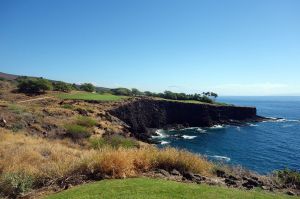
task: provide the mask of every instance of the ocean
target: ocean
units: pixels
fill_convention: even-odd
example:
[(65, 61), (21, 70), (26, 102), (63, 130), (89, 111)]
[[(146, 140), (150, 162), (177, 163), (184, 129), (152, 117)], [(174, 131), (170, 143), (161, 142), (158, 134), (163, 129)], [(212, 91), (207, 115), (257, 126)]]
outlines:
[(255, 123), (248, 123), (244, 126), (216, 126), (209, 128), (201, 128), (195, 127), (178, 130), (158, 130), (160, 135), (152, 138), (160, 142), (159, 146), (164, 147), (169, 146), (187, 150), (205, 156), (210, 160), (234, 165), (238, 165), (257, 172), (261, 174), (267, 174), (275, 170), (287, 168), (300, 170), (300, 97), (220, 97), (218, 101), (237, 105), (248, 106), (256, 106), (258, 115), (266, 117), (283, 118), (279, 120)]

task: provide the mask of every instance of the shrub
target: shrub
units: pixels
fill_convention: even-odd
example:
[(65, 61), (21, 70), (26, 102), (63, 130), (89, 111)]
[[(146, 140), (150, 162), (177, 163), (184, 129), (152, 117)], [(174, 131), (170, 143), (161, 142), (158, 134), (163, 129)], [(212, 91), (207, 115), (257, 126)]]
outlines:
[(90, 141), (92, 148), (96, 149), (100, 149), (109, 146), (107, 147), (117, 148), (115, 149), (122, 148), (137, 148), (139, 145), (137, 141), (131, 138), (126, 138), (122, 136), (118, 135), (117, 135), (110, 137), (98, 138), (94, 138), (90, 139)]
[(114, 93), (113, 94), (117, 95), (130, 96), (132, 95), (132, 91), (126, 88), (115, 88), (117, 89), (112, 89), (110, 90)]
[(93, 84), (89, 83), (85, 83), (81, 85), (80, 84), (80, 89), (87, 92), (94, 92), (96, 88), (95, 87)]
[(275, 177), (279, 180), (279, 182), (284, 184), (285, 185), (290, 187), (294, 186), (298, 186), (296, 187), (300, 188), (300, 172), (295, 170), (287, 169), (287, 168), (283, 170), (278, 170), (274, 172)]
[(70, 125), (65, 125), (65, 130), (66, 128), (67, 134), (68, 136), (74, 139), (78, 139), (87, 138), (91, 136), (90, 130), (87, 128), (86, 127), (75, 124), (68, 124)]
[(84, 116), (80, 116), (77, 120), (76, 123), (81, 126), (88, 127), (92, 127), (96, 125), (97, 125), (97, 121), (89, 117)]
[(74, 109), (74, 106), (70, 104), (64, 104), (63, 103), (62, 108), (69, 109)]
[(54, 82), (52, 83), (53, 87), (53, 90), (58, 91), (66, 92), (70, 92), (72, 90), (72, 86), (71, 85), (64, 82), (58, 81), (60, 82)]
[(20, 92), (28, 94), (37, 94), (46, 93), (44, 92), (52, 89), (52, 84), (47, 80), (39, 78), (32, 78), (30, 79), (24, 79), (20, 80), (17, 86), (19, 91)]
[(30, 176), (22, 172), (17, 172), (15, 173), (5, 173), (1, 176), (0, 181), (0, 193), (1, 193), (6, 196), (9, 196), (13, 198), (19, 195), (27, 192), (32, 188), (33, 184), (33, 180), (32, 176)]

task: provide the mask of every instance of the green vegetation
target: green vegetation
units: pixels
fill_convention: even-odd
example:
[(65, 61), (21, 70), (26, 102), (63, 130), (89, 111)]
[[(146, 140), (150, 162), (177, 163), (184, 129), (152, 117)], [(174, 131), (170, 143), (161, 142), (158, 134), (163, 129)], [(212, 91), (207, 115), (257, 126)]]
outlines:
[(287, 169), (283, 169), (285, 170), (279, 170), (274, 172), (275, 178), (276, 176), (281, 184), (282, 182), (285, 186), (290, 187), (295, 187), (300, 188), (300, 172), (295, 170)]
[(71, 109), (70, 110), (74, 109), (74, 106), (70, 104), (64, 104), (60, 107), (67, 109)]
[(93, 100), (98, 101), (116, 101), (121, 100), (127, 97), (123, 96), (119, 96), (108, 94), (101, 94), (93, 93), (79, 92), (75, 92), (77, 93), (72, 93), (68, 94), (66, 93), (58, 94), (57, 96), (62, 99), (66, 99), (81, 100), (85, 100), (89, 101)]
[(122, 136), (118, 135), (115, 135), (115, 136), (99, 138), (91, 138), (90, 141), (92, 148), (97, 149), (105, 148), (106, 147), (110, 147), (118, 149), (119, 148), (136, 148), (139, 146), (138, 142), (134, 139), (130, 138), (126, 138)]
[(115, 95), (128, 96), (132, 96), (132, 91), (126, 88), (118, 88), (114, 89), (111, 89), (112, 93)]
[(96, 125), (97, 125), (97, 121), (89, 117), (85, 116), (81, 116), (77, 119), (76, 123), (81, 126), (88, 127), (92, 127)]
[(79, 116), (75, 123), (65, 125), (65, 128), (68, 136), (74, 139), (80, 139), (87, 138), (91, 136), (91, 127), (95, 126), (97, 125), (97, 121), (89, 117), (83, 116)]
[(278, 195), (256, 191), (245, 191), (237, 189), (213, 186), (192, 184), (188, 184), (171, 181), (143, 178), (131, 178), (133, 179), (113, 180), (105, 180), (95, 183), (88, 184), (76, 187), (69, 190), (46, 197), (46, 199), (60, 199), (75, 198), (79, 199), (94, 198), (109, 199), (113, 198), (144, 199), (181, 199), (185, 198), (188, 199), (199, 198), (216, 199), (214, 198), (223, 199), (272, 199), (282, 199), (293, 198), (293, 197), (282, 195)]
[(69, 125), (65, 125), (65, 128), (68, 136), (74, 139), (78, 139), (87, 138), (91, 136), (91, 134), (90, 130), (86, 127), (76, 124), (67, 124)]
[(87, 92), (94, 92), (96, 89), (94, 85), (90, 83), (85, 83), (81, 85), (80, 84), (80, 89)]
[(19, 92), (25, 93), (28, 94), (39, 94), (44, 93), (47, 91), (52, 89), (52, 85), (51, 82), (45, 79), (39, 78), (23, 78), (18, 80), (18, 85), (17, 85)]
[(20, 106), (16, 104), (9, 104), (8, 107), (8, 109), (12, 112), (16, 114), (20, 114), (24, 112), (25, 110), (26, 109), (22, 106)]
[(145, 95), (148, 96), (157, 97), (165, 99), (173, 100), (188, 101), (197, 101), (207, 103), (214, 103), (216, 98), (219, 96), (215, 93), (211, 92), (205, 92), (201, 94), (196, 94), (198, 93), (193, 94), (179, 93), (172, 92), (170, 91), (166, 91), (163, 93), (154, 93), (147, 91), (146, 90)]
[(53, 87), (54, 92), (55, 91), (70, 92), (72, 90), (72, 86), (71, 85), (64, 82), (58, 81), (60, 82), (54, 82), (52, 83)]
[(12, 198), (14, 198), (20, 194), (28, 192), (33, 186), (33, 180), (32, 176), (26, 175), (27, 174), (20, 172), (16, 172), (18, 173), (6, 173), (3, 175), (1, 175), (0, 182), (0, 193), (2, 193), (11, 197)]

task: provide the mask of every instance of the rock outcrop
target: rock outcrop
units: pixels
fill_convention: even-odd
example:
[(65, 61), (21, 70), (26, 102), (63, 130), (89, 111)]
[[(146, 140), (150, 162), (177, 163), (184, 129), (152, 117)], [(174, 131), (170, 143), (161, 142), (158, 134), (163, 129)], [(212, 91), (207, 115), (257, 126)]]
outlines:
[(225, 105), (216, 105), (196, 103), (186, 103), (175, 101), (159, 100), (146, 98), (142, 98), (122, 105), (114, 109), (110, 110), (110, 114), (116, 116), (130, 126), (130, 130), (134, 135), (136, 137), (142, 140), (147, 140), (151, 134), (150, 129), (166, 128), (171, 127), (208, 127), (219, 124), (235, 124), (239, 125), (248, 122), (260, 121), (262, 118), (256, 115), (256, 107), (244, 107)]

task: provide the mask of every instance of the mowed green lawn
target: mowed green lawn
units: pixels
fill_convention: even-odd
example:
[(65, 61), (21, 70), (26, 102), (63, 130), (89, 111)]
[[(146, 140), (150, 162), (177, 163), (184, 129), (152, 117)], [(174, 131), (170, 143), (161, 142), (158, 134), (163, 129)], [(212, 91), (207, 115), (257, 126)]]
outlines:
[(75, 92), (73, 93), (65, 93), (57, 94), (56, 96), (61, 99), (66, 99), (81, 100), (85, 100), (89, 101), (93, 100), (98, 101), (116, 101), (128, 98), (125, 96), (118, 96), (110, 94), (100, 94), (96, 93), (80, 92)]
[(46, 197), (46, 199), (90, 199), (94, 198), (101, 199), (171, 199), (234, 199), (281, 199), (296, 198), (285, 195), (277, 195), (270, 193), (255, 191), (246, 191), (215, 186), (179, 183), (179, 182), (161, 180), (144, 178), (131, 178), (133, 179), (111, 180), (105, 180), (72, 188), (68, 190)]

